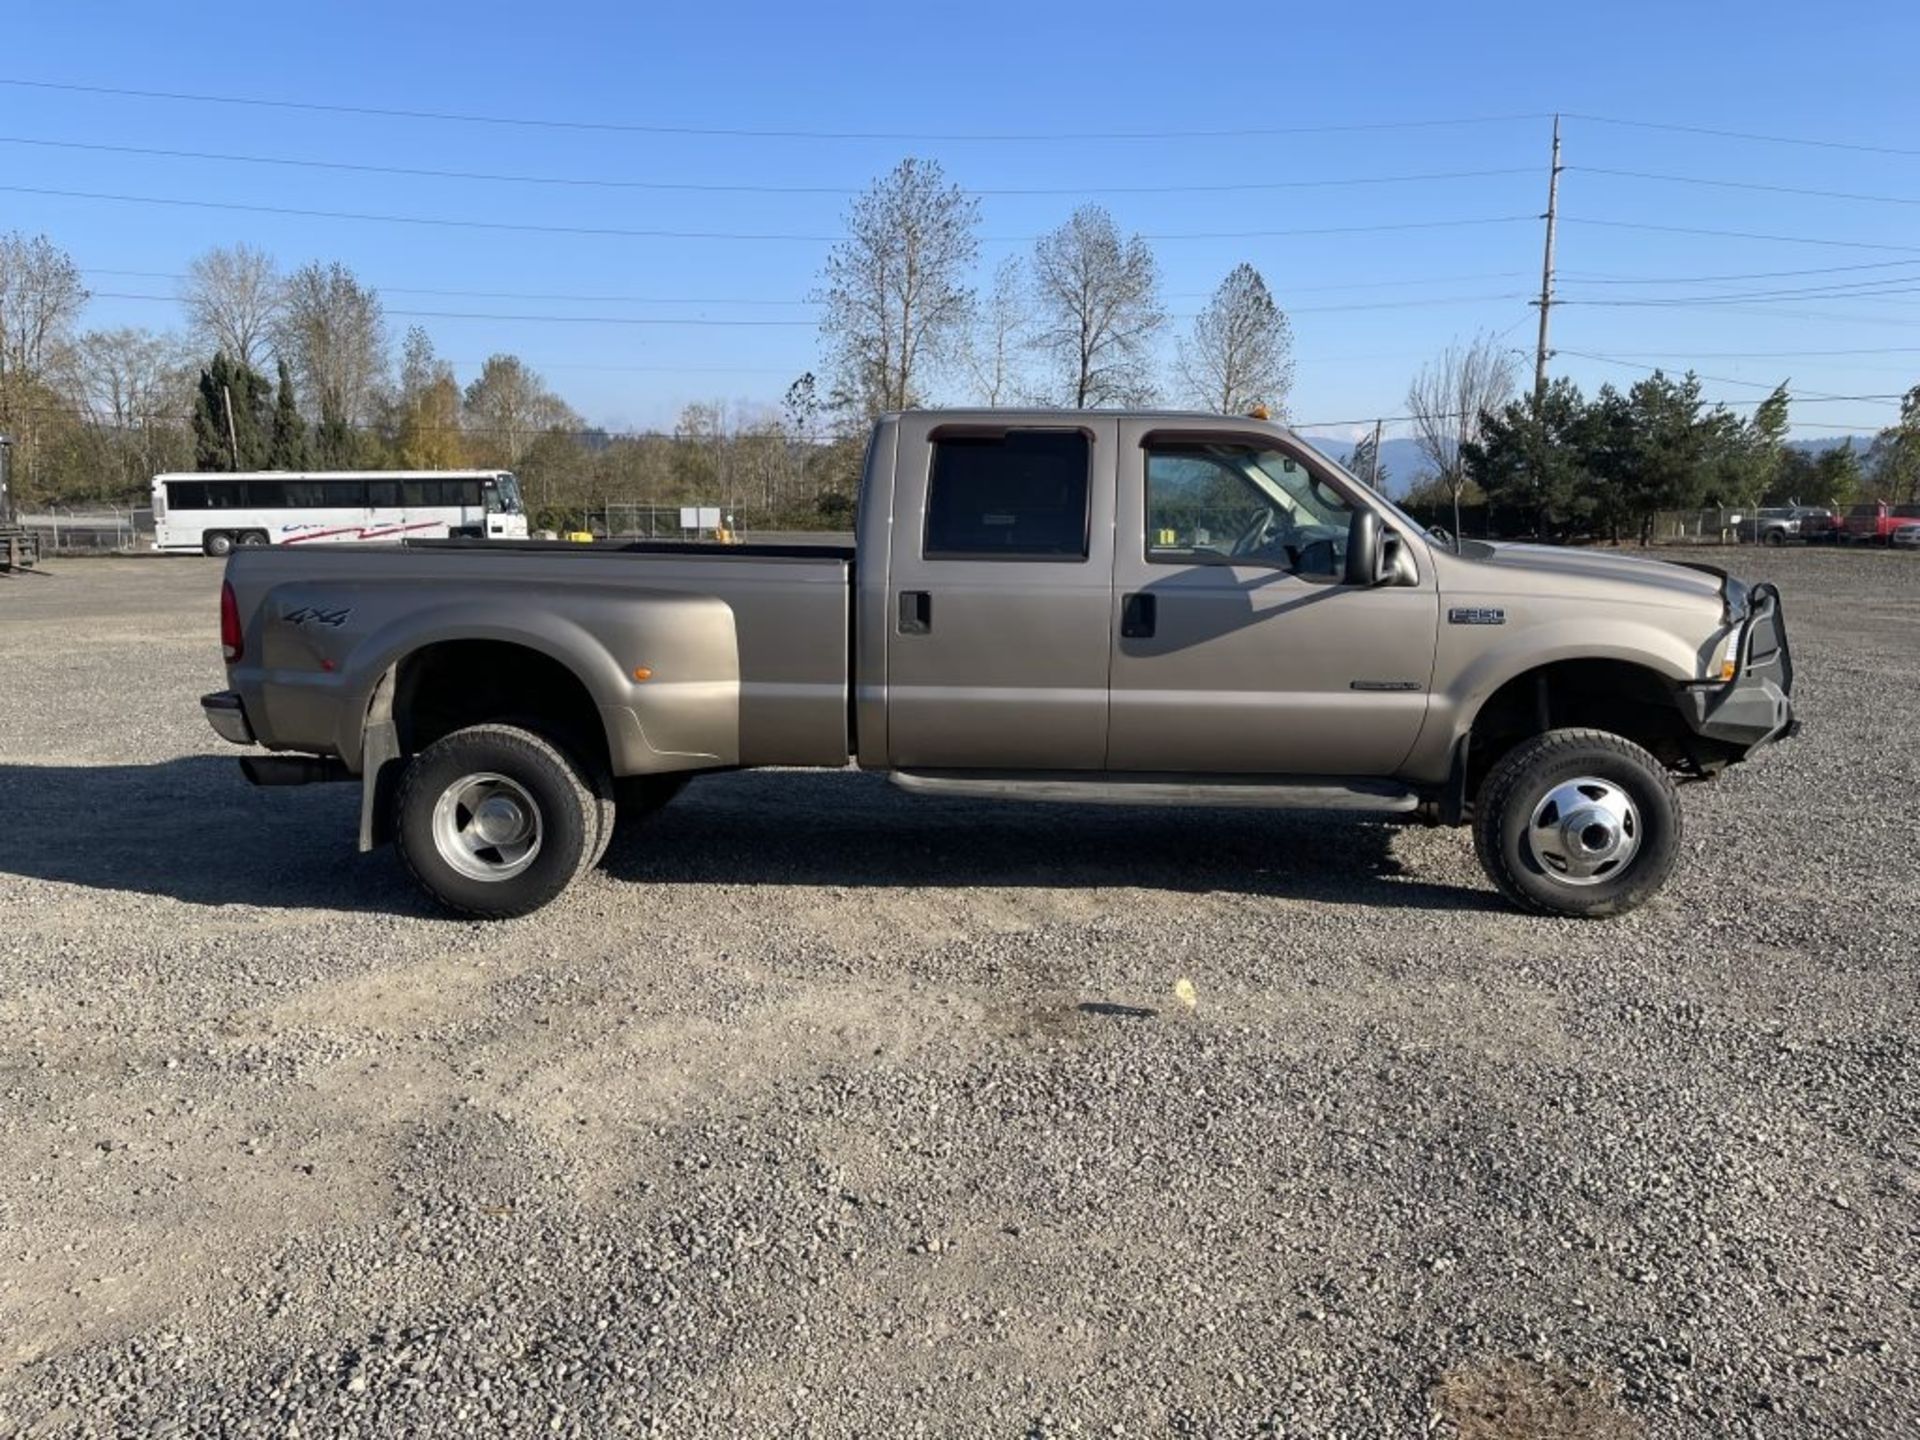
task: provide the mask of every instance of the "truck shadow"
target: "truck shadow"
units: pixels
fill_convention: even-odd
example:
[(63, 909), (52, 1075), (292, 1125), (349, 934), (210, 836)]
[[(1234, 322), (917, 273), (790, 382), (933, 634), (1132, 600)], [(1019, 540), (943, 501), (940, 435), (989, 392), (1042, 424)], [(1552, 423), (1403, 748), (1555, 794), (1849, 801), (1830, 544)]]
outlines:
[(198, 905), (236, 904), (411, 914), (434, 913), (389, 855), (359, 855), (354, 847), (360, 791), (351, 785), (322, 785), (273, 791), (258, 790), (246, 783), (233, 759), (208, 755), (184, 757), (151, 765), (45, 766), (0, 763), (0, 873), (96, 888), (159, 895)]
[[(909, 798), (879, 777), (852, 772), (785, 771), (704, 776), (658, 816), (621, 830), (602, 865), (611, 878), (626, 882), (913, 887), (1133, 887), (1183, 892), (1219, 891), (1349, 904), (1446, 909), (1497, 909), (1492, 892), (1411, 879), (1391, 854), (1393, 827), (1360, 817), (1253, 811), (1144, 809)], [(438, 913), (389, 853), (357, 854), (358, 786), (343, 784), (261, 790), (249, 786), (228, 757), (191, 756), (150, 765), (43, 766), (0, 763), (0, 873), (82, 886), (163, 896), (198, 905), (234, 904), (430, 916)]]
[(622, 827), (602, 864), (620, 881), (912, 887), (1133, 887), (1183, 892), (1218, 891), (1349, 904), (1440, 909), (1500, 909), (1493, 892), (1410, 878), (1391, 851), (1395, 826), (1375, 817), (1279, 811), (1126, 807), (908, 797), (879, 776), (849, 771), (751, 771), (699, 778), (664, 811), (638, 826)]

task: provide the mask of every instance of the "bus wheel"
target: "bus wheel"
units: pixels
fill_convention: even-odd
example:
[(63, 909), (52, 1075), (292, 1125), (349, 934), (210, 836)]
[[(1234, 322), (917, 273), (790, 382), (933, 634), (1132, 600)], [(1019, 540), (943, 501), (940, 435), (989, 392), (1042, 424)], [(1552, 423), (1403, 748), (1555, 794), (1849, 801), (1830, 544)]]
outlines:
[(203, 538), (203, 552), (208, 556), (217, 558), (227, 556), (234, 547), (234, 538), (229, 532), (215, 531), (206, 533)]
[(268, 537), (264, 531), (256, 530), (242, 531), (238, 536), (236, 543), (242, 547), (262, 547), (268, 545), (269, 541)]

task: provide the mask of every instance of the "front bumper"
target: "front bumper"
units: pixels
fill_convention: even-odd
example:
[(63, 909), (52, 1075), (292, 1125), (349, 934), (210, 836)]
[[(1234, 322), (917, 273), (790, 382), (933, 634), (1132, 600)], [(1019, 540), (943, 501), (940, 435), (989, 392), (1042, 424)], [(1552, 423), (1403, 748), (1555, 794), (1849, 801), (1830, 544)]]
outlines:
[(226, 691), (203, 695), (201, 702), (203, 713), (211, 727), (222, 739), (238, 745), (249, 745), (255, 743), (255, 737), (245, 712), (241, 697), (237, 692)]
[(1792, 704), (1793, 667), (1777, 587), (1762, 583), (1750, 591), (1750, 614), (1738, 646), (1734, 679), (1689, 686), (1685, 692), (1687, 723), (1698, 736), (1734, 748), (1742, 758), (1761, 745), (1790, 736), (1799, 728)]

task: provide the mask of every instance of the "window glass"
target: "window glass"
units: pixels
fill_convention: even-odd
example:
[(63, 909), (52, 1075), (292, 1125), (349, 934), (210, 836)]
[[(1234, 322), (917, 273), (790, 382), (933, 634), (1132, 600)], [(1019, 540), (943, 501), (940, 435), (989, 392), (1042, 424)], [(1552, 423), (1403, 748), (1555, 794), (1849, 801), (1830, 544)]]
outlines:
[(1270, 566), (1317, 579), (1340, 576), (1352, 507), (1330, 484), (1284, 451), (1226, 444), (1170, 442), (1149, 444), (1146, 455), (1146, 557), (1150, 562), (1176, 564), (1224, 564)]
[(235, 481), (204, 481), (203, 504), (207, 509), (240, 509), (244, 503), (243, 482)]
[(165, 484), (166, 504), (169, 509), (199, 509), (205, 506), (205, 483), (198, 481), (170, 481)]
[(316, 481), (288, 481), (283, 483), (284, 504), (292, 508), (324, 508), (347, 503), (346, 491), (349, 487)]
[(409, 480), (401, 483), (401, 491), (404, 504), (411, 507), (425, 506), (434, 502), (428, 498), (430, 481)]
[(400, 482), (392, 480), (369, 480), (367, 484), (367, 505), (374, 507), (399, 507), (402, 503), (402, 488)]
[(286, 482), (254, 480), (244, 482), (247, 507), (256, 509), (271, 508), (285, 508), (288, 503)]
[(1089, 441), (1078, 431), (1024, 431), (989, 437), (958, 437), (936, 441), (929, 484), (924, 555), (928, 558), (1015, 558), (1084, 559), (1087, 555)]

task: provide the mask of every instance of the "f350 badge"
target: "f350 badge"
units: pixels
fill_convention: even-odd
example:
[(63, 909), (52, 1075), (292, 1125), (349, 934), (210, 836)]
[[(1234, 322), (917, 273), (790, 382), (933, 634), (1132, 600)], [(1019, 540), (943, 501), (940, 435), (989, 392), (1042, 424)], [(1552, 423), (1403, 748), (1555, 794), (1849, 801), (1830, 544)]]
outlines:
[(351, 606), (332, 609), (315, 606), (304, 606), (282, 616), (286, 622), (297, 626), (320, 625), (335, 628), (342, 626), (351, 615)]
[(1506, 621), (1505, 609), (1490, 607), (1456, 607), (1449, 609), (1447, 618), (1450, 624), (1461, 625), (1503, 625)]

